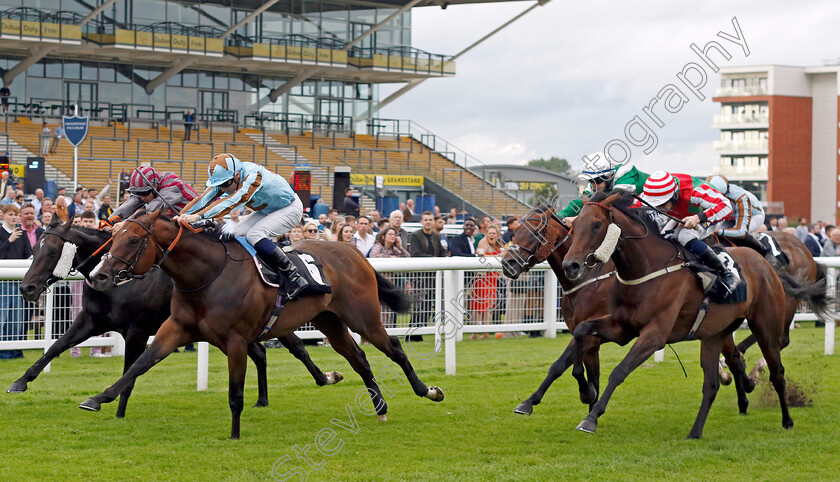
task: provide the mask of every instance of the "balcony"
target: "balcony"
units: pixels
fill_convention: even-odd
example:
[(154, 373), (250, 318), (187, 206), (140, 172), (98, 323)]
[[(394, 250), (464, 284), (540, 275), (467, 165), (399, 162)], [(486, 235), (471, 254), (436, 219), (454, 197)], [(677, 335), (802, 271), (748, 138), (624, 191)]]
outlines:
[(766, 163), (757, 165), (748, 165), (738, 164), (734, 166), (727, 162), (723, 162), (715, 169), (716, 173), (725, 176), (731, 181), (768, 181), (768, 168)]
[(737, 141), (729, 140), (723, 141), (719, 140), (714, 142), (714, 149), (721, 155), (733, 154), (734, 155), (759, 154), (768, 154), (769, 150), (769, 144), (767, 139), (761, 139), (757, 140), (745, 140)]
[(769, 114), (764, 113), (760, 114), (742, 114), (714, 115), (713, 128), (722, 129), (764, 129), (769, 128)]
[(768, 95), (767, 89), (762, 86), (757, 86), (734, 87), (727, 87), (717, 88), (715, 96), (718, 97), (734, 97), (759, 96)]
[(76, 25), (78, 14), (70, 12), (60, 12), (48, 13), (32, 8), (25, 7), (6, 10), (0, 13), (0, 38), (7, 39), (37, 41), (81, 45), (81, 28)]

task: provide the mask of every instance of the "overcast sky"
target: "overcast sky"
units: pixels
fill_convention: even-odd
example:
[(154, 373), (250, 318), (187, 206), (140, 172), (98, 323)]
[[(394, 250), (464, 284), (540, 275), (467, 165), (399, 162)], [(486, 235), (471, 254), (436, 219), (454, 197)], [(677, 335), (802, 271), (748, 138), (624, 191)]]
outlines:
[[(799, 2), (781, 1), (716, 1), (680, 2), (660, 0), (641, 2), (597, 1), (579, 2), (556, 0), (534, 10), (459, 59), (455, 77), (428, 80), (381, 111), (383, 117), (413, 120), (486, 163), (524, 163), (535, 157), (564, 156), (579, 170), (582, 155), (601, 150), (611, 138), (624, 138), (624, 127), (636, 114), (648, 121), (658, 138), (658, 147), (649, 155), (633, 146), (632, 161), (643, 170), (669, 169), (707, 175), (719, 162), (711, 146), (719, 133), (710, 127), (718, 108), (711, 100), (721, 79), (709, 69), (704, 102), (689, 94), (689, 102), (676, 114), (663, 113), (664, 128), (657, 128), (640, 110), (667, 84), (676, 84), (688, 93), (675, 76), (687, 63), (700, 61), (689, 45), (718, 41), (733, 57), (728, 61), (720, 59), (720, 66), (776, 64), (811, 66), (840, 57), (838, 30), (840, 3), (836, 0)], [(530, 1), (468, 6), (430, 7), (413, 9), (413, 46), (435, 53), (454, 54), (534, 3)], [(748, 58), (740, 46), (716, 36), (721, 31), (735, 35), (732, 18), (736, 16), (750, 52)], [(386, 98), (389, 88), (382, 88), (382, 98)]]

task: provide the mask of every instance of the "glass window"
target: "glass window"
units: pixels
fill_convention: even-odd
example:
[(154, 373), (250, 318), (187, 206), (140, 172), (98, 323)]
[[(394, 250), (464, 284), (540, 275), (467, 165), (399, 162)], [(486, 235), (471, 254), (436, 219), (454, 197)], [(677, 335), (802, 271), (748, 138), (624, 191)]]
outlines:
[(116, 72), (113, 65), (109, 64), (99, 64), (99, 80), (102, 82), (116, 82)]
[(226, 73), (216, 73), (214, 77), (214, 88), (217, 89), (228, 90), (228, 78)]
[(233, 91), (240, 91), (244, 90), (244, 83), (241, 76), (235, 74), (231, 74), (229, 80), (229, 89)]
[(199, 72), (198, 76), (199, 88), (213, 88), (213, 80), (212, 73), (208, 72)]
[(116, 77), (116, 82), (121, 83), (132, 83), (132, 69), (131, 65), (123, 65), (115, 65)]
[(190, 87), (194, 88), (198, 86), (198, 73), (194, 71), (184, 71), (182, 74), (182, 85), (185, 87)]
[(156, 22), (167, 20), (167, 8), (165, 0), (143, 0), (132, 2), (133, 14), (133, 22), (140, 25), (149, 24)]
[(77, 62), (65, 62), (63, 67), (64, 71), (64, 78), (71, 79), (81, 79), (81, 65)]
[(38, 62), (29, 67), (26, 71), (26, 75), (29, 77), (44, 77), (44, 70), (45, 72), (44, 63)]
[(84, 62), (82, 65), (81, 78), (84, 80), (89, 80), (94, 81), (98, 80), (98, 67), (96, 63)]
[(62, 64), (61, 60), (45, 60), (45, 76), (52, 78), (62, 78)]
[(168, 80), (167, 78), (166, 85), (169, 86), (181, 86), (181, 73), (177, 73), (179, 74), (172, 75)]

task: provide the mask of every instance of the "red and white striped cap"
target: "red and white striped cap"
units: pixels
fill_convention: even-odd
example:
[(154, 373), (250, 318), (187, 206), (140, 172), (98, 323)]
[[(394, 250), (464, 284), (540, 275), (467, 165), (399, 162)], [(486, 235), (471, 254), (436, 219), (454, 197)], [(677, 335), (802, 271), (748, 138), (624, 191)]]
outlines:
[(670, 200), (678, 188), (677, 183), (675, 178), (665, 171), (656, 171), (646, 180), (641, 198), (653, 206), (658, 206)]

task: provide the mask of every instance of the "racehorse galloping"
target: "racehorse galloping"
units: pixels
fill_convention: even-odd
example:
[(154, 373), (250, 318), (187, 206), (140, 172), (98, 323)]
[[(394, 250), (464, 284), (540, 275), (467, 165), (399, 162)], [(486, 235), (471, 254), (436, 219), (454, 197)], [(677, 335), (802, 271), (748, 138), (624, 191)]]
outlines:
[(243, 247), (235, 242), (222, 242), (213, 234), (193, 233), (190, 229), (155, 212), (135, 217), (115, 227), (111, 253), (92, 273), (93, 284), (99, 289), (110, 290), (119, 273), (146, 274), (155, 264), (171, 275), (176, 287), (173, 296), (171, 316), (163, 323), (152, 344), (119, 381), (102, 393), (83, 402), (80, 408), (97, 411), (101, 404), (113, 401), (118, 393), (179, 346), (194, 341), (208, 341), (222, 350), (228, 357), (229, 377), (229, 402), (232, 415), (231, 438), (239, 438), (243, 390), (246, 368), (246, 345), (250, 342), (292, 333), (309, 320), (327, 336), (334, 349), (346, 358), (365, 382), (381, 420), (385, 419), (387, 408), (364, 353), (351, 337), (348, 328), (361, 335), (403, 368), (416, 395), (438, 401), (443, 400), (443, 392), (438, 387), (428, 387), (417, 377), (397, 338), (388, 336), (380, 322), (380, 300), (396, 311), (408, 311), (410, 303), (406, 295), (377, 273), (357, 249), (348, 244), (302, 241), (296, 247), (321, 259), (327, 280), (332, 284), (332, 293), (296, 299), (287, 303), (268, 333), (263, 332), (276, 301), (278, 290), (264, 284), (253, 262)]
[[(159, 270), (142, 279), (137, 279), (116, 287), (106, 295), (85, 283), (82, 294), (82, 308), (69, 328), (7, 391), (13, 394), (27, 391), (27, 385), (37, 377), (48, 363), (65, 351), (91, 337), (113, 330), (119, 333), (126, 339), (124, 373), (145, 349), (147, 341), (170, 315), (170, 303), (173, 286), (169, 276)], [(57, 223), (50, 226), (33, 249), (33, 261), (20, 286), (24, 299), (35, 302), (49, 286), (67, 276), (72, 266), (87, 277), (93, 267), (100, 261), (102, 254), (92, 255), (111, 237), (109, 232), (73, 226), (69, 222), (62, 225)], [(313, 364), (299, 339), (293, 334), (281, 340), (307, 367), (319, 385), (338, 382), (342, 377), (336, 372), (325, 375)], [(259, 396), (256, 406), (267, 406), (266, 364), (265, 349), (259, 342), (248, 346), (248, 353), (257, 367), (258, 375)], [(122, 392), (116, 417), (124, 417), (127, 403), (133, 383)]]
[[(563, 318), (569, 330), (573, 332), (578, 323), (608, 314), (608, 297), (615, 285), (614, 266), (611, 260), (598, 265), (581, 280), (576, 283), (567, 278), (561, 264), (573, 240), (569, 229), (550, 207), (537, 206), (524, 217), (514, 236), (514, 244), (502, 260), (503, 273), (514, 280), (522, 273), (528, 271), (536, 264), (547, 260), (557, 277), (562, 289), (561, 307)], [(604, 340), (594, 336), (587, 336), (582, 350), (583, 362), (586, 369), (586, 378), (577, 378), (582, 402), (589, 404), (591, 410), (599, 392), (599, 347)], [(553, 382), (573, 364), (576, 340), (572, 339), (562, 354), (551, 366), (545, 379), (531, 396), (516, 407), (514, 413), (531, 415), (534, 405), (538, 405)], [(734, 341), (730, 339), (724, 340), (724, 354), (730, 367), (743, 369), (743, 363), (737, 363)]]
[(747, 319), (770, 368), (772, 382), (780, 400), (784, 428), (793, 426), (785, 396), (784, 370), (779, 353), (783, 336), (785, 293), (781, 282), (769, 263), (753, 250), (735, 247), (728, 252), (740, 266), (747, 285), (746, 302), (730, 304), (711, 303), (702, 325), (693, 328), (703, 296), (696, 276), (685, 268), (680, 252), (672, 243), (658, 236), (658, 227), (641, 209), (631, 212), (628, 208), (635, 198), (625, 193), (610, 193), (609, 197), (599, 194), (586, 204), (572, 226), (576, 235), (562, 265), (568, 278), (578, 280), (595, 258), (603, 262), (610, 256), (617, 269), (617, 282), (609, 298), (609, 314), (579, 323), (573, 331), (577, 348), (574, 372), (583, 373), (580, 343), (587, 334), (622, 344), (639, 337), (632, 348), (610, 375), (607, 387), (589, 414), (578, 426), (579, 430), (593, 432), (615, 389), (636, 368), (658, 349), (687, 338), (701, 340), (701, 365), (704, 372), (703, 401), (688, 438), (699, 438), (719, 386), (718, 373), (718, 356), (725, 341), (743, 320)]

